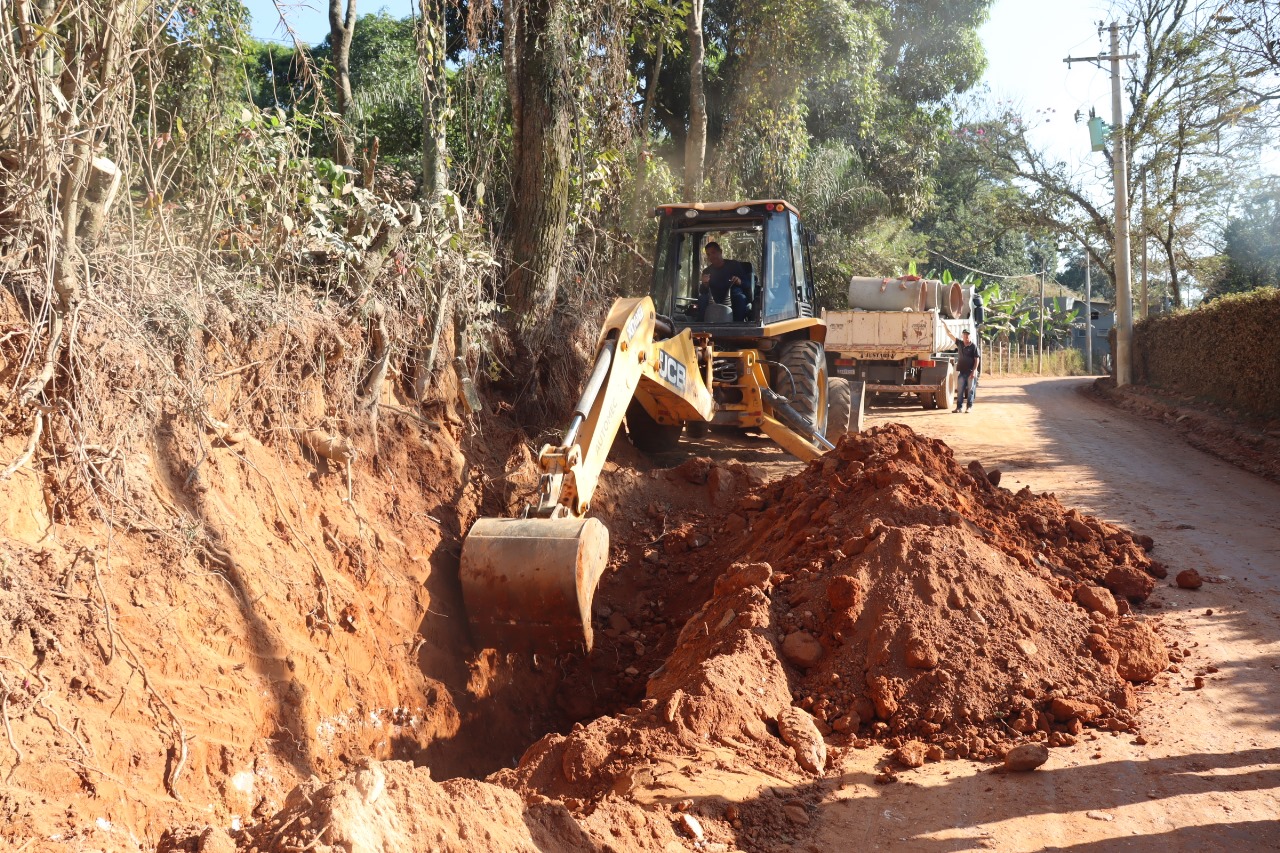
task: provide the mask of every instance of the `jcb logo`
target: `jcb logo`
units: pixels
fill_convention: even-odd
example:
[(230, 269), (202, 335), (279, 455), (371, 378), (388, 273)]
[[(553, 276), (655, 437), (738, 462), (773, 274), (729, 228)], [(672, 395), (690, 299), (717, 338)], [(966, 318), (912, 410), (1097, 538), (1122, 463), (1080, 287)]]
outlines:
[(676, 359), (668, 354), (665, 350), (660, 350), (659, 355), (659, 368), (658, 373), (659, 377), (680, 392), (685, 390), (687, 375), (686, 367)]

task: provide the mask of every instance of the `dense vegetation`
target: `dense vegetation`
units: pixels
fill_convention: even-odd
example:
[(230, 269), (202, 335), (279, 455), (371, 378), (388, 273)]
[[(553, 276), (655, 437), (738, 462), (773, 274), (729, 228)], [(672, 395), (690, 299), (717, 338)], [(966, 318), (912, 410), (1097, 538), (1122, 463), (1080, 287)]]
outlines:
[[(1086, 245), (1100, 296), (1113, 292), (1108, 176), (1101, 156), (1088, 172), (1052, 160), (1028, 141), (1034, 118), (984, 103), (974, 89), (986, 65), (978, 34), (991, 0), (756, 0), (628, 0), (618, 3), (553, 0), (420, 0), (413, 17), (357, 13), (355, 0), (329, 0), (330, 35), (320, 45), (255, 43), (242, 0), (203, 3), (13, 0), (0, 5), (0, 77), (9, 81), (0, 103), (0, 272), (36, 321), (18, 390), (25, 404), (45, 395), (87, 293), (118, 280), (123, 260), (169, 252), (167, 293), (199, 286), (203, 276), (337, 305), (362, 322), (397, 327), (371, 336), (373, 360), (427, 388), (447, 349), (473, 353), (477, 368), (534, 403), (544, 397), (576, 353), (545, 346), (588, 330), (610, 295), (644, 289), (654, 204), (673, 199), (787, 196), (820, 233), (819, 274), (822, 299), (837, 304), (848, 274), (894, 274), (914, 260), (921, 269), (1002, 282), (999, 301), (1019, 293), (1019, 277), (1067, 266), (1077, 278)], [(1257, 152), (1277, 127), (1277, 68), (1273, 6), (1248, 1), (1122, 0), (1116, 16), (1130, 19), (1127, 122), (1135, 233), (1150, 246), (1153, 299), (1184, 305), (1192, 298), (1275, 283), (1275, 189), (1257, 176)], [(506, 368), (511, 356), (536, 364), (532, 372)]]

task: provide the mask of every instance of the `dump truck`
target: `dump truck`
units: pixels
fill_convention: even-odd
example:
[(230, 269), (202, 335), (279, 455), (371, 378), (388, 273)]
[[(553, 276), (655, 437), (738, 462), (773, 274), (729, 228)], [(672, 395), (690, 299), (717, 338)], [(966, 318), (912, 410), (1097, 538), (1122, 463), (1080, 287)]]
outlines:
[[(482, 518), (475, 522), (463, 542), (460, 571), (464, 601), (474, 641), (485, 648), (554, 652), (592, 648), (591, 600), (608, 560), (608, 530), (590, 514), (591, 500), (610, 447), (621, 430), (644, 452), (676, 449), (686, 429), (716, 426), (728, 432), (758, 430), (800, 460), (816, 458), (862, 418), (852, 408), (848, 381), (830, 374), (824, 345), (826, 325), (814, 310), (816, 292), (808, 253), (812, 241), (792, 204), (776, 200), (667, 205), (657, 209), (659, 228), (650, 296), (617, 299), (599, 332), (593, 366), (561, 439), (542, 448), (537, 460), (541, 472), (536, 498), (517, 518)], [(731, 266), (702, 265), (710, 243), (716, 258)]]
[(981, 302), (972, 289), (956, 283), (905, 276), (895, 278), (852, 277), (848, 290), (848, 310), (822, 312), (827, 330), (825, 346), (830, 375), (850, 381), (854, 399), (863, 395), (867, 406), (887, 397), (915, 396), (925, 409), (948, 409), (957, 392), (956, 341), (967, 328), (977, 340), (976, 329), (981, 317)]

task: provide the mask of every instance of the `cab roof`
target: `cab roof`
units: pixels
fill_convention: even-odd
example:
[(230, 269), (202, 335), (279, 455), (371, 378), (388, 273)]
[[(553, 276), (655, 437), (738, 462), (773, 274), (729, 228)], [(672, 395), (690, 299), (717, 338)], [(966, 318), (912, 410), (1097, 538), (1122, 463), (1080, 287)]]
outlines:
[(686, 203), (676, 203), (660, 205), (655, 212), (662, 214), (669, 210), (686, 210), (691, 209), (703, 212), (734, 212), (737, 208), (745, 206), (754, 207), (771, 204), (776, 205), (782, 205), (796, 216), (800, 215), (798, 210), (786, 200), (778, 199), (761, 199), (757, 200)]

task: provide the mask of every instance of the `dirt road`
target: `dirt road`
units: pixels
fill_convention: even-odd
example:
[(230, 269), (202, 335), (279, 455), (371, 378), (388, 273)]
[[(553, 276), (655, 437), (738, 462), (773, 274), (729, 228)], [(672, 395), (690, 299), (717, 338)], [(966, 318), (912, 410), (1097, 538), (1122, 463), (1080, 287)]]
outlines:
[[(901, 422), (951, 445), (962, 465), (974, 459), (1003, 472), (1003, 487), (1055, 493), (1064, 503), (1154, 537), (1156, 556), (1170, 568), (1142, 614), (1159, 620), (1166, 638), (1192, 654), (1143, 689), (1142, 735), (1087, 733), (1077, 746), (1051, 750), (1049, 762), (1035, 773), (1007, 774), (991, 765), (952, 760), (898, 773), (896, 784), (876, 784), (875, 777), (886, 764), (883, 750), (849, 751), (826, 781), (811, 850), (883, 849), (888, 850), (1251, 850), (1280, 849), (1280, 529), (1280, 487), (1192, 449), (1167, 427), (1117, 411), (1078, 392), (1087, 379), (985, 379), (972, 414), (921, 410), (916, 404), (873, 409), (869, 424)], [(709, 771), (687, 779), (673, 771), (667, 797), (708, 795), (714, 789), (731, 799), (789, 797), (787, 788), (758, 790), (759, 781)], [(765, 445), (746, 451), (771, 477), (798, 467)], [(1194, 593), (1176, 588), (1172, 579), (1185, 568), (1196, 568), (1208, 582)], [(1202, 690), (1193, 688), (1197, 673), (1204, 678)]]
[[(1155, 555), (1169, 566), (1170, 576), (1152, 596), (1169, 637), (1193, 654), (1144, 693), (1144, 745), (1130, 735), (1099, 735), (1072, 748), (1052, 750), (1048, 764), (1033, 774), (1003, 774), (975, 764), (948, 762), (901, 774), (899, 785), (871, 785), (874, 755), (851, 763), (832, 789), (819, 836), (823, 849), (866, 847), (900, 850), (1033, 849), (1109, 850), (1130, 849), (1223, 850), (1280, 849), (1280, 531), (1280, 488), (1188, 447), (1168, 428), (1126, 415), (1077, 393), (1085, 379), (984, 379), (973, 413), (930, 412), (914, 407), (875, 409), (870, 423), (898, 421), (950, 443), (962, 464), (974, 459), (1004, 472), (1003, 486), (1054, 492), (1063, 502), (1155, 537)], [(1194, 593), (1175, 588), (1171, 579), (1184, 568), (1195, 568), (1210, 581)], [(1192, 689), (1195, 674), (1204, 673), (1204, 689)]]

